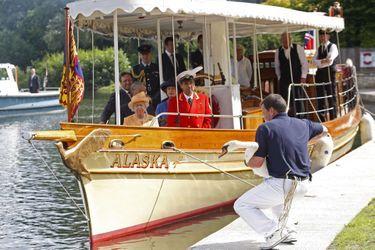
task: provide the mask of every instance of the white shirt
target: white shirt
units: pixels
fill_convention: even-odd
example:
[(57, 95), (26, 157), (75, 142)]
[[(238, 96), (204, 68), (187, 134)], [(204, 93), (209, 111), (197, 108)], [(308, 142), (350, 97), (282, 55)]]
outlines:
[[(238, 78), (238, 82), (241, 86), (246, 87), (250, 87), (250, 83), (252, 75), (252, 67), (251, 63), (249, 59), (243, 56), (243, 58), (239, 61), (237, 61)], [(235, 69), (233, 61), (234, 61), (232, 58), (231, 62), (232, 76), (235, 77), (234, 70)], [(253, 86), (256, 87), (258, 86)]]
[(188, 96), (184, 93), (183, 93), (185, 97), (187, 102), (188, 102), (189, 98), (192, 100), (193, 100), (194, 92), (193, 92), (191, 96)]
[(168, 56), (170, 59), (173, 65), (174, 60), (173, 55), (173, 53), (168, 52), (170, 51), (165, 50), (165, 52)]
[[(308, 63), (305, 55), (304, 50), (300, 45), (297, 45), (297, 53), (300, 61), (301, 67), (301, 78), (306, 78), (308, 73)], [(278, 78), (278, 80), (280, 80), (281, 74), (279, 56), (279, 49), (277, 49), (275, 53), (275, 59), (274, 57), (275, 67), (275, 72)], [(284, 49), (286, 48), (282, 48), (284, 52), (285, 57), (289, 60), (290, 48)], [(290, 46), (293, 47), (293, 44)]]
[[(318, 47), (318, 49), (315, 54), (313, 60), (315, 64), (316, 64), (318, 68), (323, 68), (328, 67), (332, 65), (334, 60), (338, 55), (338, 50), (336, 45), (332, 43), (330, 49), (327, 54), (327, 58), (331, 59), (330, 60), (330, 63), (323, 63), (321, 58), (319, 61), (318, 56), (318, 55), (320, 47)], [(328, 40), (324, 45), (325, 50), (330, 43)]]

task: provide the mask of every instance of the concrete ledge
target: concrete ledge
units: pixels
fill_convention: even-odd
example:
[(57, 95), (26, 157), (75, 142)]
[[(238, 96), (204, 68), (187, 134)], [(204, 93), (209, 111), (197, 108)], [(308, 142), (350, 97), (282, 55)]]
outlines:
[(375, 89), (361, 89), (359, 92), (361, 97), (364, 102), (375, 102)]
[[(325, 168), (314, 174), (312, 183), (310, 183), (309, 191), (304, 199), (294, 200), (289, 221), (293, 222), (297, 222), (298, 240), (294, 245), (290, 244), (279, 244), (276, 249), (326, 249), (345, 225), (349, 223), (375, 196), (375, 142), (371, 141), (363, 145)], [(222, 229), (193, 245), (190, 249), (199, 250), (232, 250), (258, 249), (263, 239), (248, 227), (243, 220), (239, 218)]]

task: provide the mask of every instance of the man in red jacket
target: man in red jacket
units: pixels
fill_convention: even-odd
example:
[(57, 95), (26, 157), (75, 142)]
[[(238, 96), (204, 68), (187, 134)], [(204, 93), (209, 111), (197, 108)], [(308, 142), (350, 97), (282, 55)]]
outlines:
[[(195, 93), (195, 83), (194, 79), (196, 75), (196, 73), (200, 71), (203, 67), (198, 67), (194, 69), (189, 71), (185, 71), (181, 73), (176, 77), (182, 92), (175, 97), (177, 98), (170, 98), (168, 105), (168, 112), (179, 113), (181, 114), (177, 115), (168, 115), (167, 122), (168, 127), (177, 127), (200, 128), (211, 128), (211, 116), (201, 116), (204, 115), (212, 115), (212, 111), (209, 102), (208, 96), (202, 93)], [(195, 114), (190, 116), (184, 115), (184, 113)], [(178, 109), (177, 106), (177, 99), (178, 101)]]

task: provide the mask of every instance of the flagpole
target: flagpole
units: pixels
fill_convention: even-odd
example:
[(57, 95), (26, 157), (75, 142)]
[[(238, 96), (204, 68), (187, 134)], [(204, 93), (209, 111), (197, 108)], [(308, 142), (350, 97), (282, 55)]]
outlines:
[(65, 12), (65, 84), (67, 87), (68, 94), (67, 92), (68, 99), (67, 102), (67, 108), (68, 122), (71, 122), (70, 114), (71, 108), (71, 88), (69, 80), (70, 72), (70, 49), (69, 42), (70, 44), (69, 35), (69, 9), (70, 8), (66, 7), (64, 8)]

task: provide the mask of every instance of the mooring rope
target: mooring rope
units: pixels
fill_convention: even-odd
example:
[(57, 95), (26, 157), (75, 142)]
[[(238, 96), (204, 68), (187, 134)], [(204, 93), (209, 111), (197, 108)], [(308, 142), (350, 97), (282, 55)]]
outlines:
[(58, 178), (54, 172), (49, 166), (45, 160), (42, 156), (40, 152), (35, 146), (31, 140), (29, 140), (29, 142), (32, 146), (44, 164), (49, 170), (51, 172), (55, 179), (63, 189), (67, 195), (68, 197), (74, 204), (79, 210), (84, 217), (85, 217), (86, 221), (89, 221), (89, 219), (87, 216), (78, 205), (68, 191)]
[(306, 90), (303, 86), (302, 89), (304, 92), (308, 100), (316, 115), (320, 123), (323, 123), (319, 115), (318, 114), (318, 113), (314, 105), (311, 100), (311, 99)]
[(148, 225), (149, 224), (151, 219), (156, 206), (161, 193), (162, 188), (164, 184), (165, 179), (163, 179), (161, 184), (156, 198), (150, 214), (146, 224), (145, 230), (146, 229), (147, 231)]
[(375, 117), (375, 113), (374, 113), (369, 110), (362, 104), (362, 105), (359, 106), (362, 108), (362, 109), (370, 114)]
[[(284, 204), (282, 213), (279, 218), (279, 227), (281, 230), (282, 231), (286, 226), (288, 220), (289, 214), (294, 196), (298, 183), (298, 181), (296, 180), (292, 180), (292, 183), (290, 188), (287, 194), (284, 199)], [(285, 181), (284, 179), (284, 183), (285, 185)]]
[(175, 151), (183, 154), (195, 160), (208, 166), (225, 174), (229, 176), (242, 182), (251, 186), (255, 187), (258, 186), (241, 178), (231, 174), (225, 171), (210, 164), (188, 153), (182, 150), (175, 147), (168, 147), (171, 149)]

